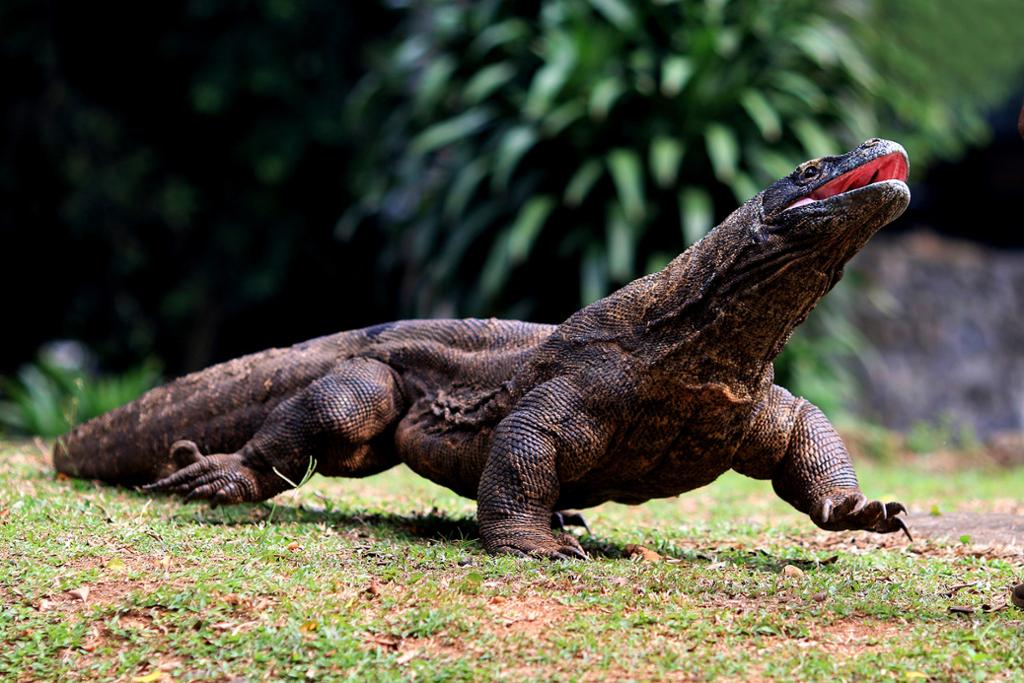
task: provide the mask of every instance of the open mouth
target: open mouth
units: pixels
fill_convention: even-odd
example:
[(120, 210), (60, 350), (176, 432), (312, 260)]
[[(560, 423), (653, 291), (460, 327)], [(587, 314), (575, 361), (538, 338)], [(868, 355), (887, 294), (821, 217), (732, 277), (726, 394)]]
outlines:
[(903, 154), (899, 152), (893, 152), (865, 163), (858, 167), (839, 176), (819, 187), (808, 195), (797, 200), (786, 207), (788, 209), (806, 205), (875, 183), (893, 179), (906, 182), (908, 175), (908, 164)]

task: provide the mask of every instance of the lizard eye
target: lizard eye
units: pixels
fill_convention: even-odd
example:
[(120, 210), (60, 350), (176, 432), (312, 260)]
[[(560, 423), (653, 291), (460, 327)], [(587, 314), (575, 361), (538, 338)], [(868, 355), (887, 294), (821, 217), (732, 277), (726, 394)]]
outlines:
[(801, 180), (810, 180), (817, 177), (820, 173), (819, 167), (815, 165), (809, 165), (802, 170), (799, 175)]

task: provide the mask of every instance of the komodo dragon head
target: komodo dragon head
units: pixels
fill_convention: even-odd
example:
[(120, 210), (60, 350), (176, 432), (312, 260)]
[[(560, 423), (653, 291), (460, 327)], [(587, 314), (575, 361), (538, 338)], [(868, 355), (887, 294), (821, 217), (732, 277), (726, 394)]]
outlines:
[(663, 298), (660, 306), (652, 306), (654, 319), (675, 320), (687, 346), (704, 356), (704, 365), (711, 375), (757, 375), (780, 351), (794, 329), (841, 277), (843, 268), (876, 231), (899, 216), (909, 204), (908, 158), (902, 146), (889, 140), (871, 139), (846, 154), (806, 161), (741, 206), (699, 242), (678, 257), (658, 275), (662, 283), (655, 295)]
[(760, 238), (770, 243), (775, 237), (780, 251), (802, 256), (809, 264), (833, 275), (856, 253), (877, 230), (899, 216), (907, 207), (910, 197), (907, 181), (909, 164), (906, 152), (898, 143), (875, 138), (867, 141), (847, 154), (820, 158), (800, 164), (792, 173), (769, 186), (760, 196)]

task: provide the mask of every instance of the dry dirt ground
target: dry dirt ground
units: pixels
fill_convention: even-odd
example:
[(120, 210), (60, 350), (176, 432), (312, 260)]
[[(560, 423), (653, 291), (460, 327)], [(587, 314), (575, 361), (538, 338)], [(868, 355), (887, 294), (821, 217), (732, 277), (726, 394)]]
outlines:
[(954, 542), (966, 536), (974, 544), (1024, 547), (1024, 515), (1003, 513), (953, 512), (935, 516), (924, 514), (913, 514), (908, 517), (908, 523), (915, 538), (944, 540)]

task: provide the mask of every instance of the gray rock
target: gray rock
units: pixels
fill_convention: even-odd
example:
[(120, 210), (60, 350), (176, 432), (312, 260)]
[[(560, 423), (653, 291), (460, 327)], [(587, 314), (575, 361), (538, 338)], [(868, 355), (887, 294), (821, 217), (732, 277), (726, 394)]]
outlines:
[(867, 246), (852, 267), (865, 282), (856, 307), (855, 318), (858, 326), (873, 348), (861, 358), (864, 387), (859, 413), (890, 427), (905, 430), (920, 422), (936, 423), (944, 420), (958, 426), (968, 425), (983, 439), (1001, 432), (1024, 432), (1024, 252), (994, 249), (921, 231), (878, 239)]

